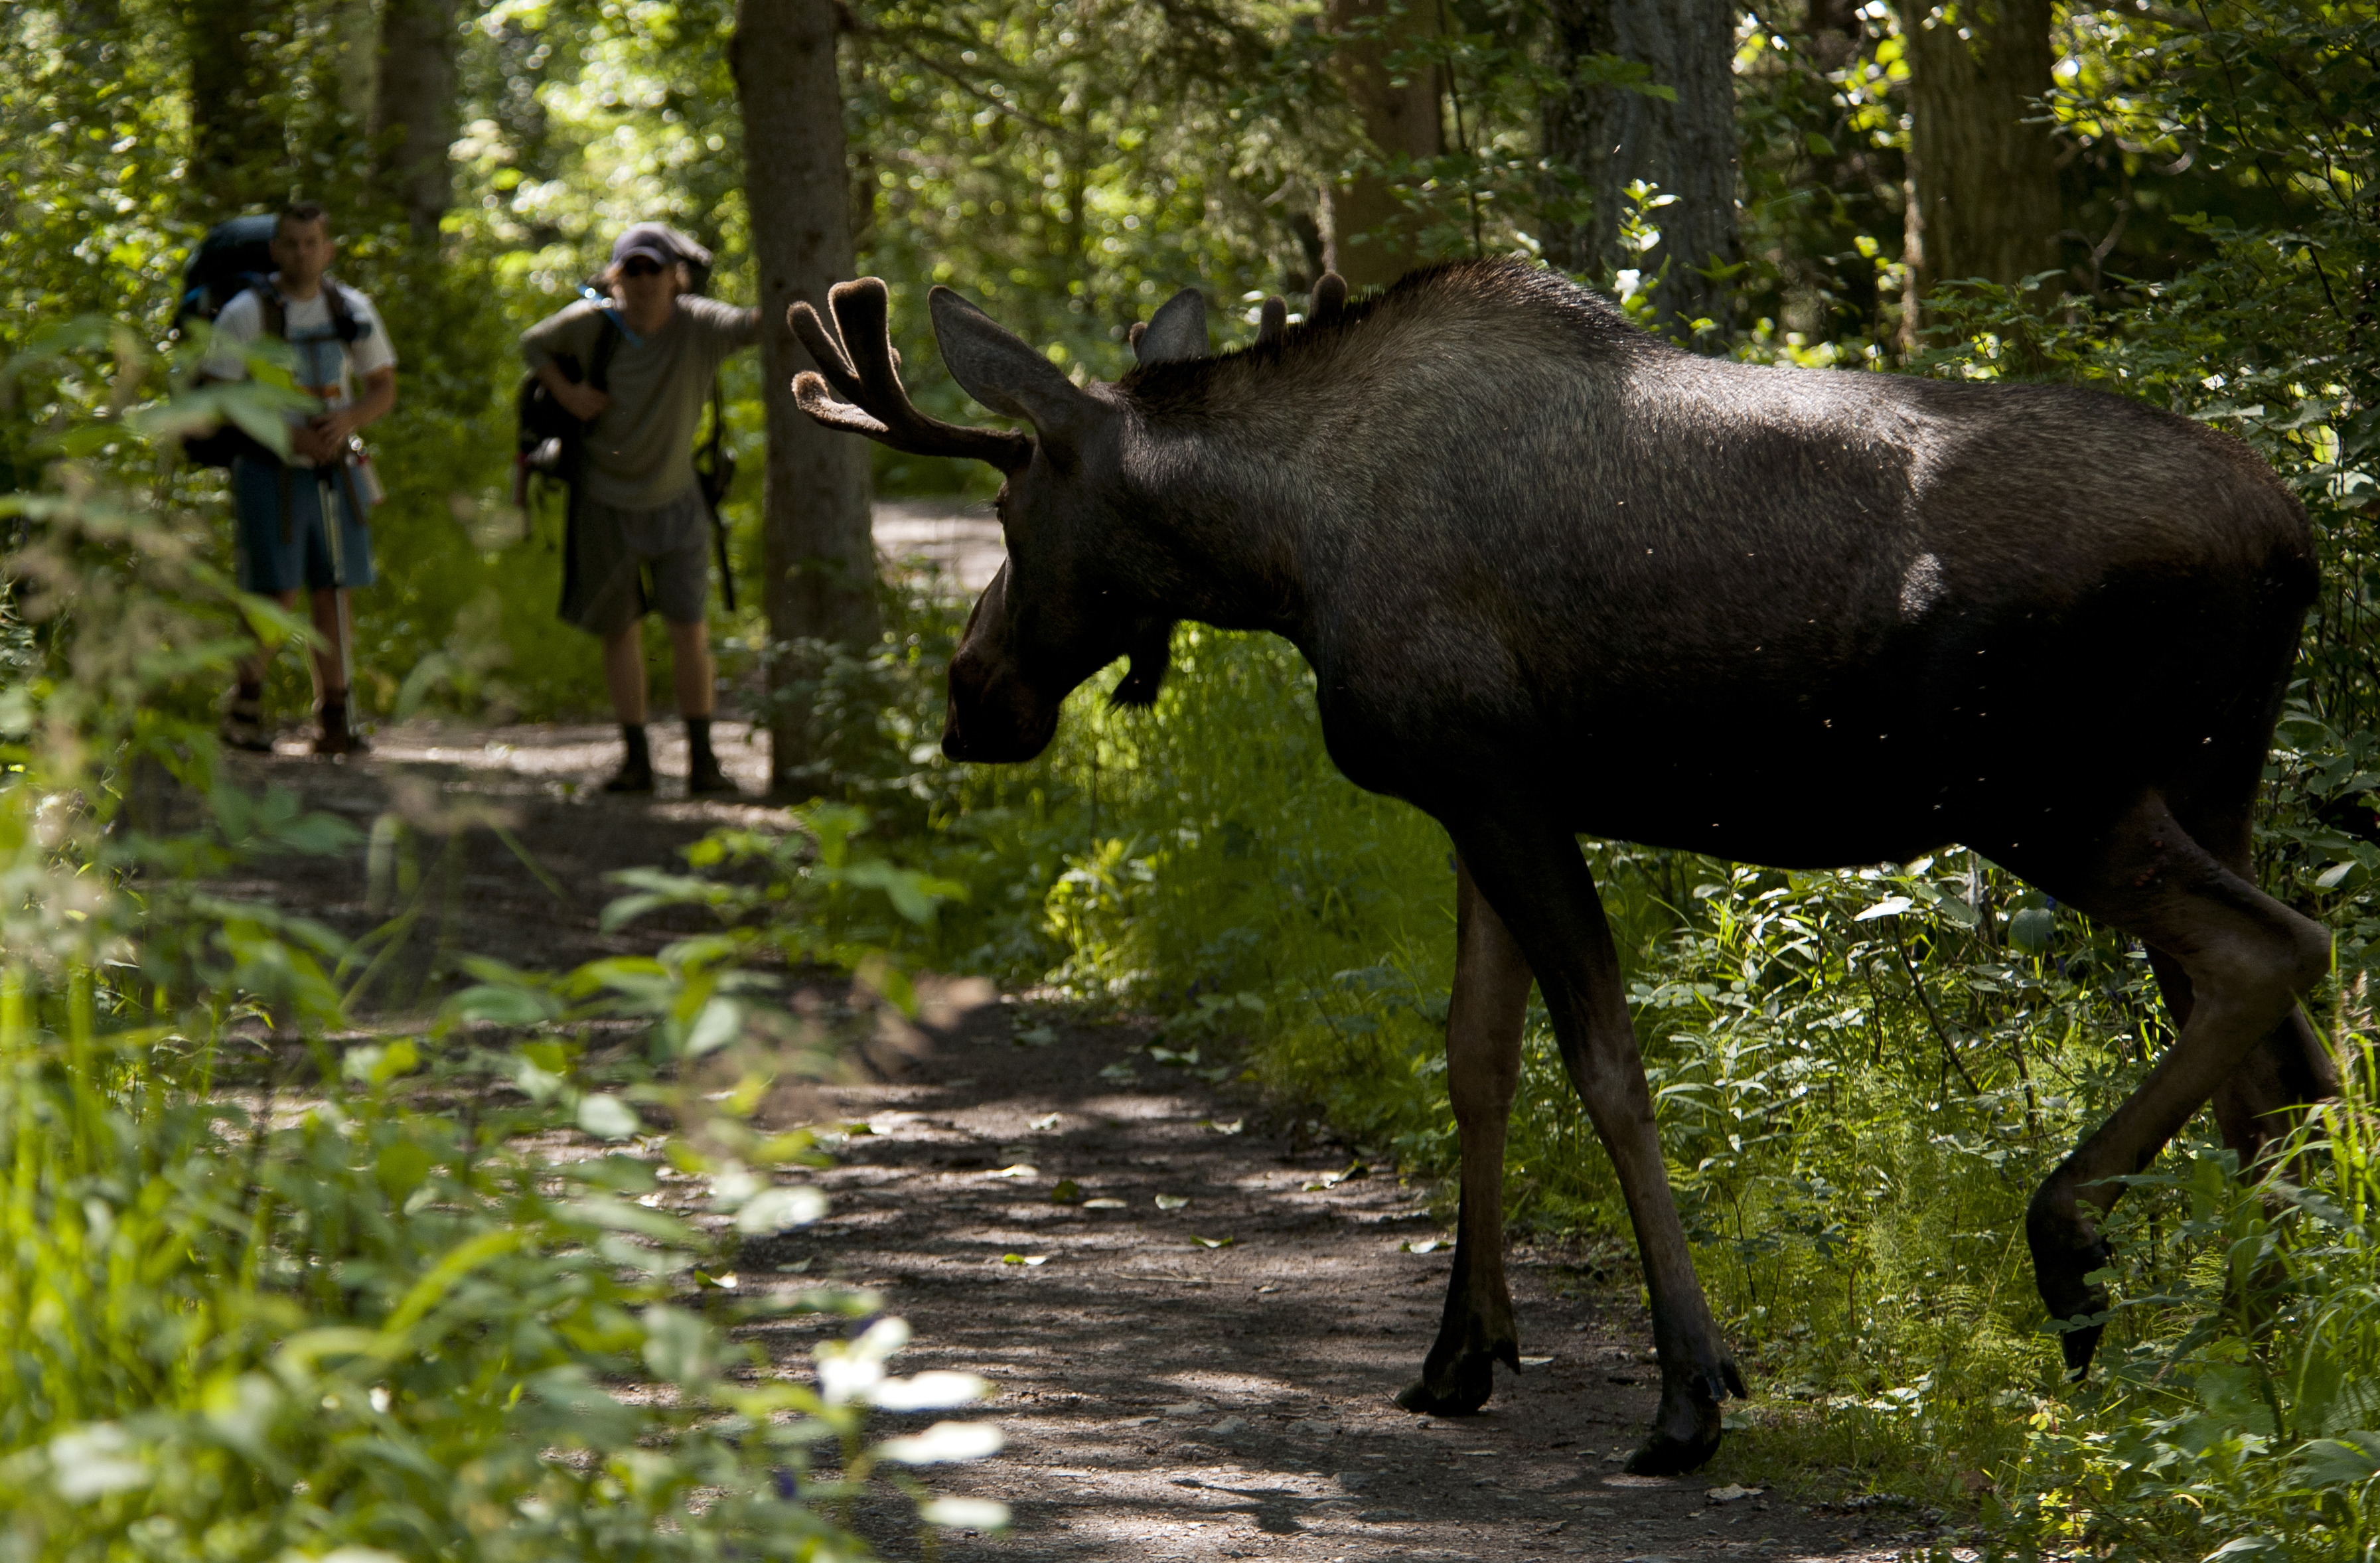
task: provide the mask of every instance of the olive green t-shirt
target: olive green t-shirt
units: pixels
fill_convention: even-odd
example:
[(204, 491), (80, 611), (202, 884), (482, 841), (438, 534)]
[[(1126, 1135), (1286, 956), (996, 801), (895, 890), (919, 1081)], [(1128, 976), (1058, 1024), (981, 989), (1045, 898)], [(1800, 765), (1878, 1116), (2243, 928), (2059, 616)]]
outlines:
[[(612, 404), (596, 418), (588, 435), (587, 497), (621, 508), (646, 509), (667, 504), (695, 484), (691, 448), (714, 375), (729, 352), (757, 341), (757, 311), (700, 297), (680, 296), (668, 324), (639, 342), (624, 335), (610, 358), (605, 378)], [(529, 329), (521, 339), (523, 354), (533, 370), (563, 353), (576, 358), (582, 378), (592, 365), (602, 313), (591, 300), (580, 299)]]

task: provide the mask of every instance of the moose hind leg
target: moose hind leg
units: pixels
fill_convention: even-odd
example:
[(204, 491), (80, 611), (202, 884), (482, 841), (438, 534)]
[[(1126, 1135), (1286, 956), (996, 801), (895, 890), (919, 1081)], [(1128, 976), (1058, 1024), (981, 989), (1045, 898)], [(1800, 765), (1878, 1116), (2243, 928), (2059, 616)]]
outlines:
[(1420, 1378), (1397, 1396), (1398, 1404), (1411, 1412), (1446, 1415), (1475, 1413), (1492, 1393), (1494, 1362), (1519, 1368), (1517, 1330), (1505, 1273), (1501, 1195), (1507, 1123), (1519, 1073), (1521, 1041), (1533, 975), (1515, 940), (1457, 859), (1457, 960), (1447, 1024), (1448, 1079), (1461, 1149), (1461, 1202), (1455, 1255), (1439, 1332), (1426, 1359)]
[[(2294, 1009), (2262, 1039), (2217, 1089), (2211, 1105), (2225, 1145), (2236, 1154), (2244, 1171), (2261, 1166), (2290, 1126), (2297, 1109), (2338, 1096), (2341, 1089), (2338, 1065), (2301, 1007)], [(2188, 1022), (2192, 990), (2187, 975), (2173, 959), (2152, 948), (2148, 955), (2177, 1031)]]
[[(2189, 1000), (2175, 1040), (2139, 1088), (2042, 1184), (2028, 1207), (2026, 1227), (2041, 1294), (2052, 1318), (2065, 1321), (2107, 1311), (2107, 1292), (2085, 1278), (2105, 1265), (2108, 1252), (2096, 1225), (2122, 1192), (2118, 1179), (2142, 1170), (2198, 1109), (2216, 1096), (2294, 1015), (2298, 999), (2322, 979), (2329, 966), (2329, 937), (2324, 929), (2263, 892), (2207, 851), (2184, 830), (2159, 796), (2150, 794), (2102, 838), (2092, 859), (2035, 879), (2085, 913), (2133, 934), (2169, 960), (2188, 982)], [(2100, 1326), (2070, 1328), (2062, 1340), (2067, 1366), (2077, 1375), (2086, 1369), (2101, 1334)], [(2019, 853), (2002, 859), (2034, 878)]]
[(1742, 1377), (1719, 1334), (1693, 1266), (1691, 1248), (1675, 1204), (1609, 925), (1576, 841), (1556, 822), (1512, 829), (1504, 819), (1489, 819), (1458, 833), (1470, 866), (1524, 953), (1545, 996), (1569, 1073), (1610, 1157), (1629, 1208), (1645, 1276), (1663, 1387), (1653, 1430), (1627, 1464), (1634, 1474), (1675, 1474), (1698, 1468), (1715, 1453), (1721, 1437), (1721, 1400), (1743, 1393)]

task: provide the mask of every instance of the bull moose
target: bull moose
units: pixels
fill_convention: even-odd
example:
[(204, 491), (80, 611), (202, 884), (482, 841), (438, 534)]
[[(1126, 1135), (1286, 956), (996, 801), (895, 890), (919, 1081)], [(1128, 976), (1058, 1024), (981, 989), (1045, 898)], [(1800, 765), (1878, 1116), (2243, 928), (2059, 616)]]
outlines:
[[(1540, 986), (1568, 1072), (1618, 1172), (1641, 1251), (1663, 1382), (1658, 1412), (1632, 1470), (1684, 1472), (1715, 1452), (1723, 1399), (1743, 1387), (1700, 1288), (1670, 1191), (1609, 931), (1576, 838), (1585, 833), (1796, 869), (1906, 860), (1957, 841), (2145, 945), (2179, 1034), (2144, 1082), (2037, 1190), (2025, 1222), (2039, 1289), (2073, 1371), (2087, 1368), (2107, 1303), (2096, 1218), (2200, 1106), (2213, 1099), (2227, 1140), (2254, 1157), (2284, 1109), (2336, 1090), (2336, 1072), (2298, 1002), (2328, 971), (2329, 936), (2252, 882), (2251, 808), (2317, 575), (2303, 510), (2244, 445), (2177, 416), (2087, 390), (1756, 367), (1697, 357), (1636, 329), (1607, 302), (1548, 271), (1508, 260), (1437, 266), (1358, 299), (1326, 276), (1306, 321), (1286, 327), (1276, 303), (1253, 345), (1211, 356), (1200, 297), (1177, 295), (1135, 339), (1139, 364), (1118, 382), (1079, 384), (947, 287), (929, 299), (945, 365), (975, 400), (1031, 430), (958, 427), (918, 413), (899, 382), (880, 280), (836, 285), (829, 321), (796, 304), (793, 324), (819, 366), (795, 386), (811, 418), (915, 454), (979, 458), (999, 468), (1007, 563), (978, 600), (951, 665), (944, 752), (960, 761), (1022, 762), (1046, 748), (1067, 693), (1119, 657), (1131, 660), (1117, 699), (1152, 701), (1178, 620), (1281, 635), (1307, 659), (1330, 753), (1350, 780), (1427, 810), (1457, 846), (1459, 955), (1447, 1040), (1462, 1151), (1461, 1230), (1441, 1331), (1403, 1405), (1419, 1412), (1474, 1412), (1518, 1346), (1500, 1250), (1501, 1153), (1530, 983)], [(1723, 748), (1652, 741), (1683, 708), (1730, 737)]]

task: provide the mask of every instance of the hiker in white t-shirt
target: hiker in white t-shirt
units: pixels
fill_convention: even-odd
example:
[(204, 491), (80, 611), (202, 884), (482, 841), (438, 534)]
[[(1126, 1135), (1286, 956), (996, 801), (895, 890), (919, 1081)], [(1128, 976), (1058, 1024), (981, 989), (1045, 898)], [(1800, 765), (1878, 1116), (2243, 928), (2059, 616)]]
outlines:
[[(300, 588), (311, 588), (311, 621), (322, 640), (311, 657), (322, 723), (314, 752), (337, 756), (369, 748), (351, 725), (348, 589), (375, 582), (367, 519), (378, 497), (353, 436), (395, 406), (396, 357), (371, 301), (324, 274), (335, 250), (323, 206), (301, 200), (281, 212), (270, 249), (277, 270), (263, 286), (244, 290), (222, 309), (201, 371), (210, 379), (237, 380), (249, 375), (248, 350), (264, 335), (281, 336), (294, 355), (291, 384), (312, 399), (312, 409), (290, 413), (290, 456), (285, 463), (261, 446), (235, 459), (231, 473), (238, 524), (238, 586), (294, 608)], [(242, 663), (225, 728), (225, 741), (243, 749), (270, 750), (261, 708), (264, 657), (261, 651)]]

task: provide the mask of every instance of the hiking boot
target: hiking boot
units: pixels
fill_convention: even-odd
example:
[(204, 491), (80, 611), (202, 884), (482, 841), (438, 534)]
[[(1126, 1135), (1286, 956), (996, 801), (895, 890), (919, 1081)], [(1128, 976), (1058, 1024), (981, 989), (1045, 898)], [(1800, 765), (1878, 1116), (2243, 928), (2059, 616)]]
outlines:
[(691, 761), (687, 786), (688, 795), (737, 794), (741, 790), (735, 782), (724, 773), (714, 755), (707, 751), (694, 753)]
[(623, 764), (617, 773), (604, 783), (603, 791), (612, 794), (651, 794), (654, 789), (654, 774), (651, 767), (647, 733), (643, 723), (624, 723), (622, 728), (625, 754)]
[(242, 684), (237, 686), (219, 729), (219, 740), (227, 747), (249, 753), (273, 753), (273, 740), (263, 724), (261, 685)]
[(241, 714), (235, 710), (225, 717), (218, 730), (219, 742), (225, 747), (247, 753), (270, 754), (273, 752), (273, 741), (257, 716)]
[(654, 775), (648, 758), (640, 755), (632, 754), (625, 760), (617, 772), (603, 784), (602, 790), (607, 794), (641, 794), (653, 793), (655, 785)]
[(350, 726), (346, 705), (342, 703), (325, 703), (322, 709), (321, 732), (313, 746), (314, 755), (334, 757), (369, 754), (372, 748), (367, 738)]

